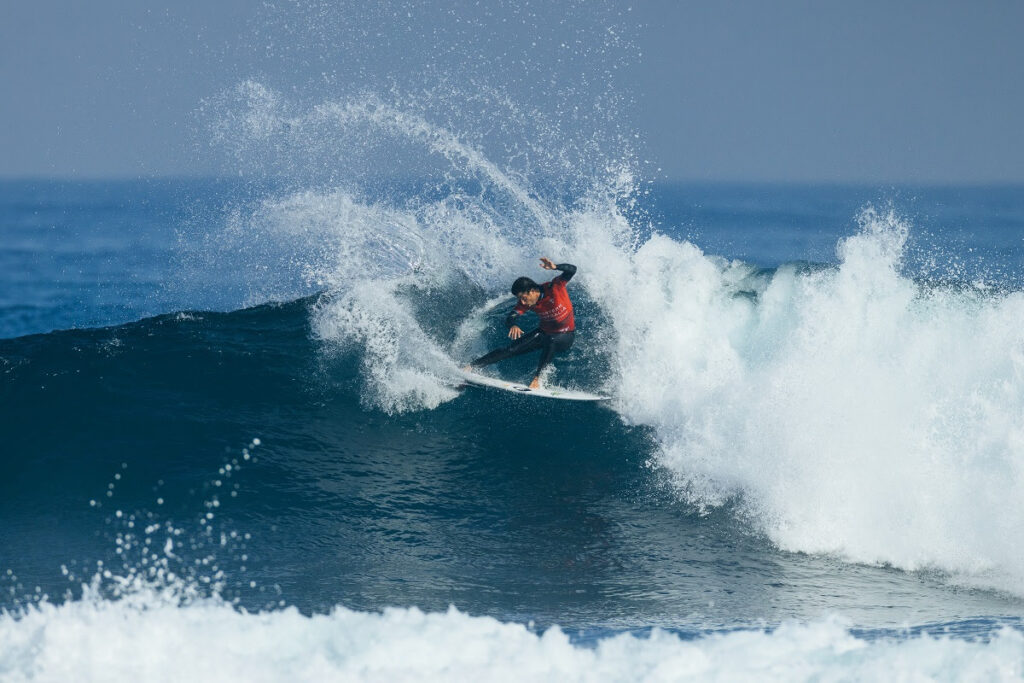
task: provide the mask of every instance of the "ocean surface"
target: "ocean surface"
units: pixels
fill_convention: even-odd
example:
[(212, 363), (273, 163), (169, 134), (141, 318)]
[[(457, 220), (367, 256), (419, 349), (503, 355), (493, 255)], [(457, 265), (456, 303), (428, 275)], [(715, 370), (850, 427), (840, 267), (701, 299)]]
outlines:
[[(477, 171), (457, 181), (417, 175), (360, 185), (257, 179), (0, 182), (0, 680), (1018, 680), (1024, 666), (1024, 188), (627, 183), (627, 190), (528, 185), (460, 152)], [(579, 332), (573, 349), (557, 357), (545, 381), (611, 395), (601, 404), (553, 401), (460, 385), (457, 367), (504, 340), (509, 284), (518, 274), (546, 280), (540, 256), (579, 267), (570, 285)], [(499, 376), (526, 381), (537, 360), (527, 356), (490, 369)]]

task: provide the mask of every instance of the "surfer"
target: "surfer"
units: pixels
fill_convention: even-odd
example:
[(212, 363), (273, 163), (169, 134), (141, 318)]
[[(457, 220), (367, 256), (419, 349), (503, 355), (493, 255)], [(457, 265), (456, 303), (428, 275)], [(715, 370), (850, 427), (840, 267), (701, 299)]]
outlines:
[[(504, 322), (509, 329), (508, 337), (514, 341), (507, 347), (493, 350), (470, 363), (465, 370), (483, 367), (513, 357), (539, 350), (541, 354), (535, 375), (529, 386), (532, 390), (539, 388), (541, 371), (547, 366), (555, 353), (568, 350), (573, 344), (575, 333), (573, 306), (567, 292), (566, 284), (576, 272), (576, 266), (567, 263), (555, 264), (548, 258), (542, 257), (539, 264), (546, 270), (557, 270), (562, 272), (551, 281), (539, 284), (527, 277), (520, 277), (512, 283), (511, 292), (519, 301)], [(532, 309), (540, 318), (539, 328), (525, 334), (517, 323), (519, 317)]]

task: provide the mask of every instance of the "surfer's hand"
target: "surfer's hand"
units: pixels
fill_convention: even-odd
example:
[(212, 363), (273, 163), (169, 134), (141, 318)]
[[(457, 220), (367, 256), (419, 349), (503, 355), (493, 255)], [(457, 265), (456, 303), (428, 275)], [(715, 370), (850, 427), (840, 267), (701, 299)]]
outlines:
[(545, 257), (540, 257), (541, 267), (547, 270), (557, 270), (557, 266), (549, 259)]
[(508, 337), (514, 340), (518, 339), (522, 336), (523, 332), (518, 326), (513, 325), (509, 330)]

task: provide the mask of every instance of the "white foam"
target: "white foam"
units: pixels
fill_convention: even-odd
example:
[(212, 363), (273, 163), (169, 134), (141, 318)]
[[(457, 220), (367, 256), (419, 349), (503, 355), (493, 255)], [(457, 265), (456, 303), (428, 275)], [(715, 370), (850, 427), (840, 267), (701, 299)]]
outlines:
[[(657, 461), (671, 474), (686, 499), (708, 507), (739, 499), (747, 518), (785, 550), (834, 554), (860, 562), (887, 563), (906, 569), (937, 568), (972, 583), (1024, 593), (1024, 547), (1016, 542), (1024, 523), (1024, 295), (924, 288), (899, 271), (908, 227), (893, 214), (868, 210), (861, 216), (861, 231), (838, 245), (839, 267), (807, 272), (783, 267), (771, 279), (759, 278), (745, 266), (707, 257), (692, 245), (657, 236), (628, 256), (594, 240), (581, 262), (600, 262), (607, 279), (593, 291), (611, 293), (601, 299), (617, 330), (618, 409), (628, 421), (654, 426), (662, 446)], [(739, 292), (756, 290), (756, 300)]]
[(355, 612), (338, 606), (328, 615), (305, 616), (291, 608), (249, 615), (217, 601), (178, 607), (156, 599), (152, 604), (86, 599), (57, 606), (45, 602), (18, 616), (0, 614), (0, 678), (6, 681), (253, 681), (446, 680), (532, 681), (841, 680), (1018, 680), (1024, 673), (1024, 635), (1008, 628), (998, 632), (986, 643), (927, 636), (867, 641), (854, 636), (835, 618), (808, 624), (787, 623), (772, 632), (746, 631), (709, 635), (690, 641), (656, 628), (647, 638), (624, 634), (599, 639), (592, 647), (576, 645), (556, 626), (539, 635), (518, 624), (467, 615), (452, 608), (446, 613), (426, 614), (417, 609), (387, 609), (382, 614)]
[[(315, 233), (331, 233), (332, 258), (309, 270), (309, 277), (329, 292), (314, 307), (313, 330), (326, 349), (358, 347), (363, 357), (364, 401), (374, 408), (392, 412), (431, 408), (456, 397), (458, 341), (455, 347), (427, 331), (423, 321), (419, 320), (408, 291), (415, 290), (422, 297), (458, 296), (457, 288), (468, 284), (457, 277), (468, 272), (478, 281), (488, 282), (507, 269), (501, 258), (517, 261), (516, 250), (471, 207), (458, 210), (445, 200), (419, 209), (403, 210), (356, 202), (346, 193), (334, 192), (324, 195), (306, 193), (287, 199), (301, 214), (304, 222), (319, 226)], [(284, 217), (281, 224), (295, 225), (295, 217)], [(345, 206), (345, 216), (336, 216), (338, 205)], [(459, 320), (450, 324), (457, 329)]]

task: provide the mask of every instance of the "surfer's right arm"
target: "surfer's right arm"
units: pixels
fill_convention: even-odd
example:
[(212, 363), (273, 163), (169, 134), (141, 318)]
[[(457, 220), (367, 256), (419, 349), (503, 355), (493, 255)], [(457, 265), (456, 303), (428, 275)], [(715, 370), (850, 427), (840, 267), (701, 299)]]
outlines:
[(521, 328), (515, 323), (521, 314), (518, 304), (508, 315), (506, 318), (505, 323), (509, 330), (508, 337), (515, 340), (522, 336), (523, 332)]

